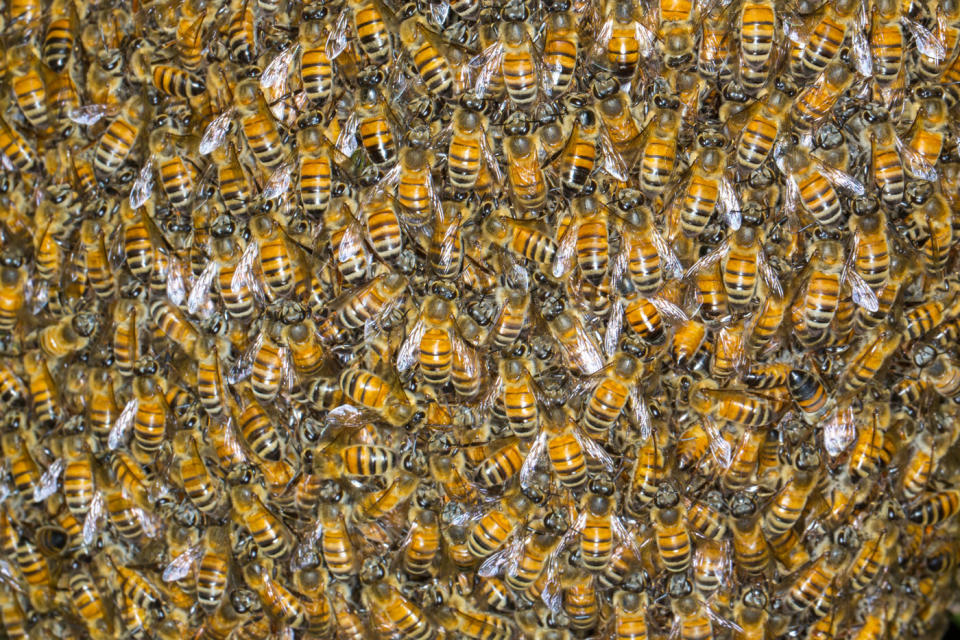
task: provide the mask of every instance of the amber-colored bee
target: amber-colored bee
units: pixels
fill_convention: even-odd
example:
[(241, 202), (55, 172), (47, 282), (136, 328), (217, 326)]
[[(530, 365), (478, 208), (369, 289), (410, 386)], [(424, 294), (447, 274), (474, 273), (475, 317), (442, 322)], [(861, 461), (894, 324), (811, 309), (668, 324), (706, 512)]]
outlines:
[(801, 570), (795, 578), (785, 598), (786, 605), (793, 611), (802, 611), (812, 607), (817, 617), (823, 617), (828, 613), (839, 588), (837, 578), (847, 559), (845, 550), (841, 546), (834, 544), (829, 544), (814, 562), (805, 569)]
[(814, 27), (799, 60), (792, 61), (791, 72), (798, 76), (812, 76), (822, 72), (839, 51), (849, 27), (856, 28), (854, 21), (857, 5), (845, 0), (836, 0), (830, 3)]
[(739, 56), (741, 81), (746, 89), (755, 91), (763, 86), (767, 81), (771, 65), (771, 57), (776, 37), (776, 12), (772, 2), (762, 0), (755, 2), (745, 2), (741, 5), (739, 14), (740, 42)]
[(174, 439), (174, 452), (178, 459), (180, 478), (185, 491), (192, 502), (201, 512), (208, 513), (221, 512), (226, 503), (226, 496), (218, 480), (210, 472), (200, 454), (200, 450), (196, 440), (189, 432), (183, 431), (177, 434)]
[(538, 263), (544, 268), (552, 264), (557, 251), (557, 244), (551, 237), (523, 223), (498, 216), (492, 216), (484, 223), (483, 230), (484, 234), (492, 242), (523, 257)]
[(674, 171), (677, 159), (677, 136), (681, 121), (675, 109), (667, 101), (657, 105), (659, 108), (645, 145), (642, 150), (640, 158), (640, 185), (643, 190), (652, 196), (659, 195), (666, 187)]
[(46, 87), (33, 56), (27, 47), (21, 45), (10, 49), (7, 55), (7, 69), (11, 79), (11, 87), (18, 106), (30, 125), (39, 131), (46, 131), (50, 125)]
[[(397, 148), (392, 129), (387, 117), (387, 108), (376, 86), (362, 87), (358, 100), (358, 133), (363, 147), (371, 161), (378, 166), (385, 167), (392, 165), (397, 159)], [(422, 152), (418, 150), (421, 156)]]
[(470, 533), (467, 543), (468, 549), (473, 556), (479, 559), (484, 559), (496, 551), (499, 547), (503, 545), (507, 538), (519, 525), (531, 507), (529, 500), (521, 494), (517, 493), (504, 499), (501, 506), (493, 507), (475, 524)]
[(780, 90), (772, 91), (756, 112), (743, 128), (742, 133), (738, 141), (736, 153), (737, 162), (741, 169), (751, 171), (760, 167), (770, 154), (779, 136), (781, 127), (792, 104), (793, 100), (788, 94)]
[(275, 559), (285, 556), (292, 548), (291, 534), (277, 517), (267, 508), (252, 488), (245, 486), (238, 486), (233, 489), (231, 494), (234, 517), (247, 528), (259, 548), (266, 557)]
[(872, 380), (901, 343), (902, 335), (898, 332), (887, 330), (875, 330), (873, 335), (860, 346), (856, 351), (851, 353), (844, 370), (840, 377), (837, 388), (841, 394), (853, 394)]
[[(148, 113), (148, 108), (141, 97), (133, 95), (123, 106), (120, 112), (102, 134), (95, 149), (93, 165), (96, 172), (103, 176), (108, 177), (114, 174), (122, 165), (131, 151), (140, 133), (143, 122)], [(0, 136), (0, 148), (5, 147)]]
[(810, 133), (831, 111), (839, 97), (853, 80), (853, 76), (845, 64), (837, 62), (829, 65), (816, 81), (801, 92), (792, 103), (790, 118), (795, 130), (804, 133)]
[(395, 389), (384, 379), (368, 371), (356, 369), (345, 369), (340, 377), (340, 385), (345, 396), (356, 403), (379, 413), (389, 422), (397, 427), (409, 422), (414, 415), (414, 408), (400, 391)]
[(792, 460), (792, 468), (785, 472), (788, 476), (783, 487), (770, 504), (764, 514), (762, 526), (769, 538), (775, 538), (787, 532), (800, 519), (817, 479), (816, 469), (819, 464), (819, 458), (814, 450), (802, 446)]
[(947, 107), (942, 97), (935, 95), (922, 101), (913, 123), (905, 137), (901, 152), (905, 170), (912, 178), (930, 179), (936, 168), (944, 141), (947, 118)]
[(401, 594), (396, 588), (385, 582), (380, 582), (364, 589), (362, 596), (363, 600), (369, 608), (384, 617), (403, 637), (421, 640), (434, 637), (435, 631), (431, 622), (423, 613), (419, 607)]
[(667, 570), (673, 572), (681, 572), (686, 570), (690, 565), (692, 558), (692, 551), (690, 535), (685, 522), (686, 518), (685, 511), (680, 503), (680, 497), (676, 489), (667, 484), (662, 484), (654, 500), (655, 507), (651, 512), (651, 516), (656, 526), (656, 542), (661, 561)]
[(755, 501), (747, 494), (743, 492), (737, 492), (731, 502), (730, 509), (733, 520), (731, 526), (733, 537), (734, 558), (738, 569), (749, 575), (763, 573), (769, 564), (771, 553), (761, 529)]

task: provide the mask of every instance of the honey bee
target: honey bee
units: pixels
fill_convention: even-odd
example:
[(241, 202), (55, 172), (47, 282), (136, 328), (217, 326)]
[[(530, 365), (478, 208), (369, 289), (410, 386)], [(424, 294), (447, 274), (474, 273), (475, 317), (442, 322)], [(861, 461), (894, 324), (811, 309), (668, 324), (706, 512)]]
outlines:
[(776, 28), (776, 11), (773, 3), (762, 0), (758, 2), (745, 2), (740, 6), (739, 23), (741, 35), (739, 53), (740, 77), (745, 89), (755, 91), (761, 88), (767, 81), (771, 65), (771, 56), (777, 35)]
[(11, 85), (18, 107), (31, 126), (40, 131), (46, 131), (50, 126), (46, 88), (35, 59), (28, 47), (21, 45), (10, 49), (7, 54), (7, 69), (12, 79)]
[(838, 97), (843, 93), (853, 80), (853, 76), (844, 63), (835, 62), (827, 66), (825, 71), (819, 76), (815, 82), (799, 93), (793, 102), (790, 113), (790, 117), (794, 130), (803, 133), (810, 133), (833, 108)]
[(766, 97), (766, 99), (746, 123), (743, 128), (737, 144), (736, 157), (738, 165), (742, 171), (752, 171), (758, 169), (765, 161), (773, 149), (793, 102), (789, 88), (785, 86), (779, 86)]

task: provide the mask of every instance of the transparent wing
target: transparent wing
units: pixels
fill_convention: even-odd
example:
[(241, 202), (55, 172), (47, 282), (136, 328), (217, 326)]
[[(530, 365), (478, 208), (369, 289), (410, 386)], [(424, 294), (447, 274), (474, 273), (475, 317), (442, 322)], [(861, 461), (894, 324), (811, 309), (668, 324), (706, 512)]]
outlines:
[(616, 468), (616, 464), (612, 457), (594, 440), (583, 434), (579, 428), (571, 423), (571, 430), (574, 437), (589, 457), (593, 458), (601, 464), (608, 472), (613, 473)]
[(63, 458), (56, 458), (49, 466), (42, 475), (39, 482), (34, 490), (34, 502), (39, 502), (44, 500), (57, 491), (59, 479), (65, 465)]
[(501, 186), (504, 182), (505, 178), (500, 168), (499, 163), (489, 145), (486, 132), (485, 130), (480, 137), (480, 146), (484, 164), (490, 174), (492, 181), (496, 184)]
[(661, 315), (674, 323), (684, 323), (690, 320), (683, 310), (675, 304), (669, 301), (659, 297), (653, 297), (648, 300), (657, 308)]
[(720, 180), (718, 206), (722, 216), (730, 229), (734, 231), (738, 230), (742, 223), (742, 217), (741, 208), (732, 184), (726, 177)]
[(357, 150), (358, 146), (356, 135), (359, 124), (359, 119), (355, 111), (348, 118), (338, 136), (335, 145), (336, 149), (348, 158), (352, 157)]
[(208, 124), (203, 133), (197, 149), (201, 155), (208, 155), (223, 145), (226, 139), (231, 126), (234, 113), (234, 108), (231, 107), (216, 117)]
[(867, 3), (862, 3), (857, 13), (857, 18), (855, 26), (850, 32), (852, 43), (852, 54), (854, 65), (860, 75), (867, 78), (873, 76), (873, 62), (869, 44), (867, 40), (867, 31), (868, 27), (865, 8)]
[(646, 402), (639, 385), (635, 385), (631, 390), (629, 400), (631, 411), (631, 417), (634, 424), (638, 427), (641, 440), (646, 440), (652, 433), (652, 424), (650, 412), (647, 407)]
[(679, 279), (684, 275), (682, 266), (680, 260), (659, 231), (651, 226), (650, 237), (661, 259), (661, 267), (665, 279)]
[(129, 430), (133, 423), (136, 413), (138, 405), (138, 401), (136, 397), (132, 397), (127, 403), (111, 429), (108, 436), (108, 449), (113, 450), (117, 449), (124, 445)]
[(938, 64), (944, 61), (947, 56), (947, 50), (943, 42), (932, 32), (920, 23), (913, 20), (905, 15), (900, 16), (900, 22), (910, 33), (919, 52), (926, 57)]
[(851, 287), (852, 298), (854, 303), (872, 313), (878, 312), (879, 306), (879, 302), (875, 293), (857, 271), (848, 267), (845, 271), (845, 276)]
[(615, 148), (605, 128), (601, 127), (598, 136), (598, 142), (603, 158), (603, 169), (611, 176), (622, 182), (628, 182), (629, 170), (626, 162), (622, 156)]
[(711, 453), (722, 468), (728, 468), (732, 461), (732, 449), (730, 444), (721, 434), (715, 422), (709, 419), (703, 419), (703, 426), (709, 437), (709, 445)]
[(618, 350), (620, 337), (622, 333), (623, 323), (623, 314), (622, 303), (618, 296), (614, 302), (610, 311), (604, 334), (604, 351), (610, 358)]
[(823, 445), (828, 454), (832, 457), (838, 457), (856, 438), (856, 424), (853, 410), (849, 405), (842, 410), (834, 409), (829, 416), (825, 416), (823, 431)]
[(474, 91), (479, 95), (485, 95), (494, 75), (501, 71), (504, 50), (502, 42), (497, 41), (490, 45), (468, 63), (470, 67), (479, 69), (476, 80), (474, 84)]
[(162, 576), (163, 582), (174, 582), (182, 579), (188, 576), (197, 560), (202, 556), (203, 546), (198, 544), (190, 546), (180, 554), (171, 560), (164, 569)]
[(289, 47), (274, 58), (263, 71), (260, 78), (260, 85), (261, 89), (264, 93), (281, 88), (285, 85), (289, 74), (291, 65), (296, 55), (299, 51), (301, 45), (297, 44), (295, 46)]
[(233, 275), (231, 279), (231, 289), (236, 290), (241, 290), (249, 282), (253, 280), (251, 276), (254, 263), (259, 254), (257, 242), (250, 240), (247, 245), (237, 264)]
[(820, 173), (836, 187), (840, 188), (852, 193), (857, 196), (861, 196), (865, 193), (865, 189), (862, 183), (852, 176), (821, 161), (813, 155), (809, 156), (816, 164)]
[(186, 284), (184, 279), (182, 266), (179, 261), (171, 255), (169, 268), (166, 280), (166, 293), (168, 298), (174, 305), (179, 306), (183, 303), (186, 297)]
[(481, 373), (481, 365), (478, 357), (476, 351), (457, 335), (453, 335), (451, 340), (454, 354), (455, 361), (459, 362), (465, 374), (472, 377), (478, 377)]
[(140, 171), (131, 189), (129, 196), (129, 202), (131, 207), (135, 210), (143, 206), (150, 198), (153, 192), (154, 185), (153, 170), (153, 160), (149, 158)]
[(263, 332), (259, 332), (252, 343), (244, 353), (231, 368), (227, 376), (227, 380), (228, 384), (234, 385), (251, 375), (254, 360), (257, 353), (260, 349), (264, 340), (264, 336)]
[(772, 267), (766, 256), (766, 254), (762, 247), (758, 251), (758, 269), (769, 291), (771, 292), (779, 299), (783, 299), (783, 290), (778, 276), (776, 272)]
[(625, 545), (636, 558), (642, 558), (642, 553), (640, 547), (636, 544), (636, 539), (626, 527), (619, 517), (615, 515), (611, 517), (611, 527), (614, 539), (619, 539), (622, 544)]
[(419, 358), (420, 352), (420, 344), (427, 327), (423, 320), (418, 320), (410, 331), (407, 337), (397, 353), (396, 367), (399, 373), (403, 373), (412, 368)]
[(348, 47), (348, 20), (349, 12), (343, 11), (339, 11), (337, 21), (330, 30), (325, 45), (325, 51), (328, 57), (331, 61), (336, 59)]
[(559, 244), (552, 267), (551, 272), (554, 277), (560, 278), (570, 271), (573, 265), (576, 250), (577, 222), (569, 226)]
[(500, 550), (492, 555), (483, 562), (478, 569), (478, 575), (486, 577), (491, 577), (516, 571), (516, 568), (523, 553), (524, 543), (523, 537), (518, 535), (514, 537), (511, 541)]
[(918, 153), (908, 144), (903, 142), (899, 136), (895, 136), (896, 145), (898, 150), (905, 165), (910, 171), (914, 175), (924, 180), (931, 181), (936, 181), (938, 174), (934, 166), (927, 161), (922, 155)]
[(84, 520), (82, 531), (82, 536), (83, 544), (88, 547), (94, 542), (99, 528), (99, 524), (104, 514), (105, 503), (102, 494), (98, 491), (94, 496), (89, 509)]
[(688, 279), (701, 271), (712, 267), (720, 261), (727, 251), (729, 246), (729, 242), (724, 242), (715, 249), (702, 257), (688, 269), (684, 275), (684, 279)]
[(292, 180), (292, 170), (295, 164), (292, 161), (284, 163), (273, 172), (266, 183), (260, 197), (268, 200), (273, 199), (289, 191)]
[(193, 285), (188, 296), (187, 303), (187, 309), (189, 313), (196, 314), (209, 298), (209, 291), (214, 278), (219, 272), (219, 265), (214, 261), (210, 261), (196, 280)]
[(533, 475), (546, 448), (547, 436), (546, 432), (541, 430), (534, 442), (531, 446), (519, 472), (519, 482), (521, 487), (529, 487)]
[(66, 113), (67, 118), (71, 121), (82, 126), (91, 126), (95, 124), (105, 117), (113, 117), (118, 111), (117, 106), (104, 104), (89, 104), (70, 109)]

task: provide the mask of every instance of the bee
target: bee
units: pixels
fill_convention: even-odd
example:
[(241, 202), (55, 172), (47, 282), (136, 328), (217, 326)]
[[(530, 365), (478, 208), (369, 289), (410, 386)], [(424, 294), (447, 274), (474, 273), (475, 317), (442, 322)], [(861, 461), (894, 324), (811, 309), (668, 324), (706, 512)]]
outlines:
[(30, 125), (39, 131), (46, 131), (50, 126), (50, 121), (48, 109), (48, 98), (45, 84), (33, 55), (27, 46), (21, 45), (16, 47), (12, 47), (7, 54), (7, 69), (11, 79), (10, 84), (19, 109)]
[(453, 74), (449, 62), (436, 44), (438, 40), (435, 33), (430, 30), (421, 16), (412, 16), (402, 22), (399, 29), (400, 40), (412, 59), (415, 68), (429, 93), (435, 96), (449, 97), (453, 86)]
[(393, 16), (385, 14), (386, 10), (377, 0), (351, 0), (349, 4), (354, 29), (357, 34), (358, 42), (362, 51), (369, 59), (372, 64), (378, 67), (382, 66), (392, 57), (392, 48), (386, 20)]
[(785, 471), (787, 477), (782, 488), (767, 508), (763, 516), (762, 527), (768, 538), (775, 538), (787, 532), (798, 521), (804, 510), (818, 478), (817, 469), (819, 465), (819, 456), (811, 447), (801, 447), (791, 461), (792, 467)]
[[(620, 254), (626, 257), (627, 271), (634, 286), (640, 295), (652, 295), (673, 275), (679, 270), (679, 262), (653, 223), (652, 212), (647, 207), (630, 207), (629, 200), (621, 200), (621, 208), (628, 207), (628, 211), (622, 218), (623, 224), (620, 229), (623, 246)], [(634, 192), (638, 197), (640, 192)]]
[(283, 584), (271, 576), (272, 563), (268, 563), (258, 559), (242, 568), (245, 581), (260, 599), (268, 616), (279, 623), (292, 628), (304, 628), (307, 624), (303, 602)]
[(947, 107), (941, 95), (935, 92), (930, 96), (922, 100), (913, 123), (907, 132), (901, 148), (901, 155), (906, 173), (912, 178), (931, 179), (936, 173), (936, 168), (943, 145), (947, 120)]
[(223, 526), (209, 526), (204, 533), (204, 550), (197, 566), (196, 581), (197, 600), (206, 612), (210, 612), (216, 610), (222, 602), (230, 576), (229, 543), (228, 530)]
[(892, 555), (893, 547), (897, 540), (897, 531), (888, 522), (884, 522), (882, 515), (889, 509), (888, 505), (882, 505), (878, 517), (870, 517), (858, 533), (863, 540), (860, 548), (852, 558), (848, 570), (850, 575), (849, 583), (854, 591), (862, 591), (872, 583), (880, 573), (893, 559)]
[(691, 238), (703, 233), (721, 200), (721, 190), (728, 187), (722, 183), (725, 168), (726, 154), (719, 148), (705, 147), (699, 153), (681, 202), (679, 206), (679, 214), (680, 226), (684, 234)]
[(109, 610), (104, 603), (98, 587), (85, 568), (78, 568), (71, 572), (67, 579), (70, 601), (79, 618), (83, 621), (92, 638), (105, 638), (113, 634), (114, 622), (109, 614)]
[(222, 511), (226, 504), (226, 496), (218, 480), (210, 472), (200, 454), (200, 449), (195, 437), (187, 431), (180, 431), (174, 438), (173, 445), (174, 453), (177, 458), (181, 482), (188, 497), (199, 510), (204, 513), (217, 513)]
[(364, 588), (361, 597), (368, 609), (383, 618), (404, 637), (413, 640), (426, 640), (435, 636), (433, 625), (418, 606), (405, 597), (395, 588), (386, 582), (379, 582)]
[(681, 122), (675, 104), (658, 95), (654, 100), (657, 110), (650, 125), (649, 133), (645, 134), (646, 140), (640, 155), (640, 188), (654, 198), (663, 192), (672, 176), (677, 162), (677, 138)]
[(612, 83), (605, 84), (596, 79), (593, 88), (593, 94), (599, 102), (596, 111), (602, 123), (606, 135), (612, 144), (615, 151), (628, 157), (632, 155), (642, 138), (642, 128), (641, 121), (633, 111), (628, 96), (620, 90), (615, 80), (611, 79)]
[(231, 492), (232, 511), (234, 520), (244, 526), (250, 533), (259, 549), (267, 558), (278, 559), (286, 555), (292, 548), (292, 538), (290, 533), (282, 522), (269, 510), (265, 507), (261, 499), (252, 488), (245, 486), (235, 486)]
[(41, 352), (31, 352), (24, 358), (24, 370), (26, 374), (27, 387), (30, 393), (30, 405), (34, 418), (39, 426), (46, 429), (50, 428), (56, 424), (59, 418), (62, 407), (59, 388), (51, 374), (47, 359)]
[(814, 83), (806, 87), (793, 101), (790, 113), (790, 117), (794, 130), (807, 135), (830, 113), (839, 97), (853, 81), (853, 75), (844, 63), (836, 62), (830, 64)]
[(433, 572), (431, 568), (439, 552), (440, 537), (439, 524), (437, 514), (430, 510), (425, 509), (418, 512), (411, 522), (411, 527), (408, 536), (409, 540), (403, 552), (403, 565), (406, 572), (413, 576), (428, 576)]
[(645, 593), (636, 593), (622, 590), (614, 593), (613, 598), (613, 619), (614, 637), (620, 640), (641, 640), (647, 637), (648, 629), (647, 621), (648, 599)]
[[(596, 340), (588, 331), (580, 317), (569, 311), (564, 311), (548, 322), (549, 331), (556, 341), (560, 349), (561, 355), (568, 366), (582, 375), (591, 375), (597, 372), (602, 368), (604, 361)], [(630, 319), (630, 314), (625, 310), (626, 318)]]
[(651, 517), (656, 529), (656, 543), (660, 559), (664, 567), (671, 572), (683, 572), (689, 567), (693, 556), (690, 534), (686, 524), (686, 514), (680, 500), (680, 496), (676, 489), (668, 483), (663, 483), (658, 490), (653, 502), (655, 507), (651, 512)]
[(750, 495), (744, 492), (737, 492), (733, 497), (730, 504), (730, 511), (732, 518), (731, 528), (733, 535), (733, 543), (735, 566), (748, 575), (764, 573), (769, 565), (771, 552), (761, 529), (756, 503)]
[(557, 252), (557, 245), (553, 238), (524, 223), (496, 215), (491, 215), (483, 224), (482, 229), (484, 236), (492, 243), (519, 256), (537, 263), (545, 270), (551, 268)]
[(507, 177), (513, 202), (520, 208), (527, 210), (536, 209), (544, 205), (547, 195), (547, 184), (538, 155), (536, 138), (528, 134), (529, 128), (526, 123), (512, 124), (508, 123), (503, 127), (506, 134), (503, 140), (503, 148), (507, 161)]
[(849, 27), (856, 28), (858, 5), (847, 0), (833, 0), (825, 9), (810, 33), (809, 38), (798, 59), (791, 60), (790, 72), (798, 77), (820, 74), (839, 52)]
[(821, 617), (827, 615), (839, 588), (838, 576), (847, 559), (846, 549), (837, 544), (830, 544), (828, 540), (824, 542), (826, 547), (809, 566), (798, 573), (785, 597), (785, 604), (791, 611), (798, 612), (813, 608), (814, 615)]
[(740, 78), (745, 90), (758, 91), (767, 81), (771, 67), (771, 57), (776, 37), (776, 12), (773, 3), (768, 0), (743, 2), (740, 7), (739, 18), (740, 45), (739, 50)]
[[(368, 157), (372, 163), (382, 168), (389, 167), (395, 164), (398, 151), (390, 123), (387, 116), (387, 107), (378, 89), (377, 85), (381, 79), (379, 75), (372, 75), (361, 88), (357, 100), (357, 132), (360, 141)], [(417, 149), (418, 154), (422, 158), (423, 152)]]
[(633, 395), (637, 381), (644, 371), (640, 362), (629, 354), (620, 352), (615, 356), (613, 362), (603, 378), (593, 390), (584, 408), (583, 424), (586, 434), (595, 439), (605, 439), (606, 435), (619, 418), (628, 402), (639, 403), (639, 399)]
[(237, 106), (238, 126), (248, 147), (261, 170), (261, 175), (266, 176), (280, 168), (288, 154), (276, 122), (257, 83), (252, 79), (245, 79), (237, 84), (234, 94)]
[[(125, 162), (140, 135), (143, 123), (148, 115), (149, 107), (140, 96), (133, 96), (126, 101), (117, 116), (112, 120), (99, 139), (94, 152), (93, 166), (95, 171), (100, 177), (107, 178), (115, 174)], [(7, 146), (2, 144), (2, 136), (0, 136), (0, 148)]]
[(837, 388), (838, 393), (842, 395), (849, 395), (855, 393), (872, 380), (901, 343), (903, 337), (899, 332), (883, 329), (874, 331), (860, 346), (857, 350), (851, 353), (840, 376)]
[(573, 199), (571, 209), (574, 220), (567, 228), (559, 245), (553, 271), (554, 275), (558, 276), (567, 272), (574, 254), (582, 277), (591, 285), (599, 287), (607, 273), (610, 259), (608, 219), (606, 211), (592, 195)]
[(478, 520), (471, 530), (467, 539), (467, 546), (470, 552), (476, 559), (483, 560), (500, 548), (526, 517), (532, 507), (530, 501), (520, 493), (515, 493), (504, 498), (499, 506), (494, 507)]
[(635, 14), (634, 7), (631, 3), (618, 1), (606, 3), (606, 18), (598, 34), (596, 46), (602, 48), (603, 61), (602, 66), (608, 69), (622, 82), (631, 81), (639, 71), (641, 57), (647, 57), (652, 51), (653, 34)]
[(741, 171), (753, 171), (759, 168), (766, 160), (776, 143), (793, 102), (789, 89), (785, 86), (780, 86), (770, 93), (743, 127), (736, 149), (736, 159)]
[(415, 410), (401, 390), (393, 388), (391, 384), (374, 373), (360, 369), (351, 368), (344, 370), (339, 379), (342, 392), (347, 399), (378, 413), (393, 426), (401, 426), (408, 423), (415, 415)]
[(555, 98), (567, 91), (571, 86), (580, 48), (580, 40), (575, 15), (571, 12), (556, 7), (546, 15), (546, 30), (542, 57), (544, 89), (548, 96)]

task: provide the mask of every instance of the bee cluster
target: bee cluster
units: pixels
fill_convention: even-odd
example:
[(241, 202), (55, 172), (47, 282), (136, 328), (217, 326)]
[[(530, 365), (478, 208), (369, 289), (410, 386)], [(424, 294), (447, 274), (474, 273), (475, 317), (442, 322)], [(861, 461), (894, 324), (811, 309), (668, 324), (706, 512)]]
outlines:
[(260, 638), (707, 639), (938, 637), (956, 593), (960, 483), (955, 445), (960, 435), (960, 281), (954, 232), (960, 233), (960, 157), (957, 146), (960, 4), (957, 0), (542, 0), (188, 0), (158, 1), (0, 0), (4, 50), (0, 123), (0, 447), (0, 618), (6, 638), (131, 638), (237, 640)]

